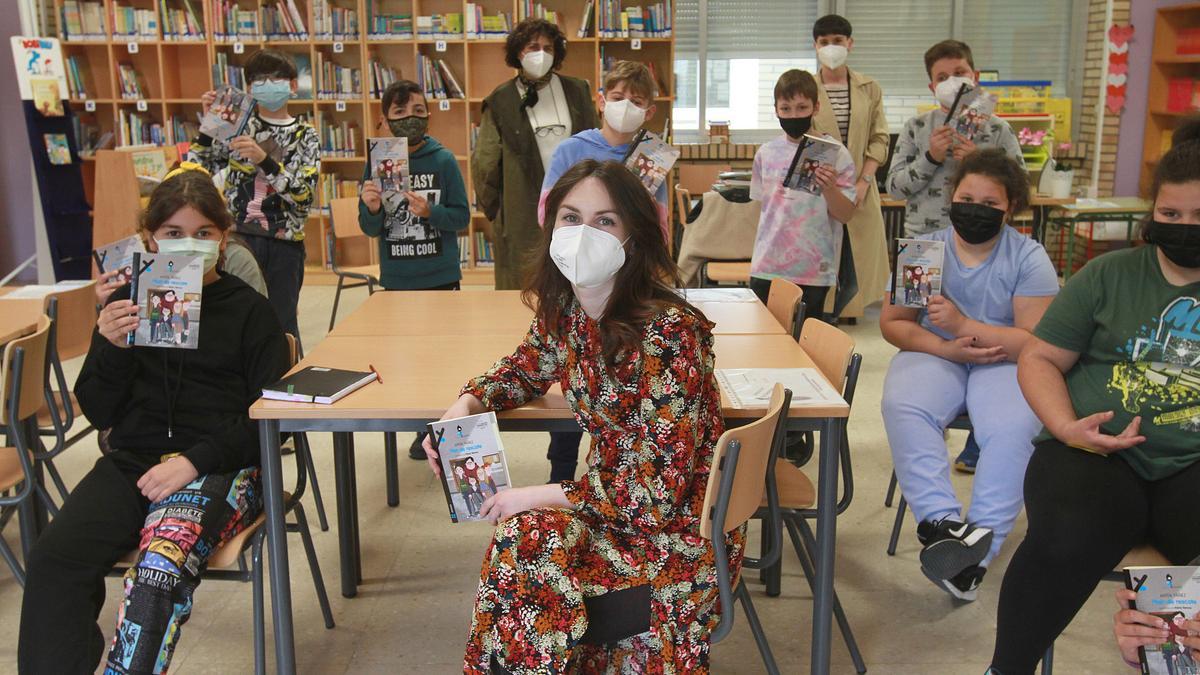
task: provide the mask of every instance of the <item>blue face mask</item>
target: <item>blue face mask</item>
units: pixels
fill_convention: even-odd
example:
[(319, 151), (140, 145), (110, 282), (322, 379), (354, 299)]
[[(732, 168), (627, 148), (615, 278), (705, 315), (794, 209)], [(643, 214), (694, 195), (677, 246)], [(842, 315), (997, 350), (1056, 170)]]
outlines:
[(272, 112), (283, 108), (291, 96), (291, 88), (289, 80), (265, 80), (267, 81), (252, 83), (249, 94), (265, 109)]

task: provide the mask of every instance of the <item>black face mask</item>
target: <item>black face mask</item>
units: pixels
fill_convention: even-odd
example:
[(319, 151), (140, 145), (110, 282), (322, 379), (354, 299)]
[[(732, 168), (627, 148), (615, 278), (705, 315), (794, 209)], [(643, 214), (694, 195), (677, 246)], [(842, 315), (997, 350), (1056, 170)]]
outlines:
[(807, 117), (785, 118), (778, 118), (780, 126), (787, 135), (793, 138), (799, 138), (805, 135), (811, 129), (812, 121), (812, 115)]
[(1000, 231), (1003, 226), (1006, 212), (996, 208), (977, 203), (953, 202), (950, 209), (950, 220), (957, 234), (966, 242), (972, 244), (981, 244), (995, 237)]
[(1147, 223), (1144, 233), (1144, 237), (1147, 242), (1156, 245), (1171, 262), (1181, 267), (1194, 269), (1200, 267), (1200, 225), (1194, 224), (1174, 223), (1152, 220)]

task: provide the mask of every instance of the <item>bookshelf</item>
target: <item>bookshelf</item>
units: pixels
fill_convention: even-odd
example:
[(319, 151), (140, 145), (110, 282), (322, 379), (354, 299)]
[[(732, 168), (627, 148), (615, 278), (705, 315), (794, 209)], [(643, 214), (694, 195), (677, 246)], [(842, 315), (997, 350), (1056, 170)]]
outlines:
[(1157, 9), (1153, 39), (1152, 62), (1149, 73), (1146, 120), (1144, 129), (1143, 158), (1139, 183), (1142, 194), (1149, 193), (1157, 161), (1170, 146), (1170, 135), (1182, 119), (1200, 111), (1200, 2)]
[[(94, 138), (111, 132), (118, 147), (122, 144), (121, 120), (139, 119), (147, 130), (159, 124), (152, 143), (166, 145), (191, 140), (202, 94), (215, 86), (211, 65), (219, 60), (234, 69), (264, 45), (287, 52), (310, 65), (313, 92), (290, 102), (289, 111), (316, 126), (325, 149), (327, 140), (344, 136), (347, 148), (323, 156), (316, 203), (305, 231), (309, 272), (318, 275), (331, 264), (331, 255), (344, 267), (371, 263), (373, 242), (365, 239), (339, 240), (336, 251), (326, 251), (325, 234), (330, 227), (326, 196), (354, 195), (365, 168), (365, 138), (388, 134), (371, 76), (381, 68), (393, 70), (396, 77), (418, 81), (420, 57), (443, 60), (461, 87), (463, 98), (431, 99), (429, 132), (457, 157), (473, 205), (474, 199), (469, 163), (474, 129), (481, 123), (482, 101), (494, 88), (516, 74), (504, 62), (504, 33), (482, 30), (496, 25), (498, 15), (514, 26), (529, 10), (553, 12), (568, 39), (568, 55), (560, 72), (587, 80), (598, 89), (606, 59), (634, 59), (651, 65), (659, 84), (658, 112), (649, 126), (658, 133), (672, 113), (674, 37), (601, 37), (597, 29), (617, 23), (625, 8), (673, 9), (673, 1), (586, 0), (482, 0), (470, 3), (459, 0), (62, 0), (53, 0), (58, 34), (68, 66), (83, 91), (73, 91), (69, 104)], [(491, 239), (490, 222), (473, 207), (470, 227), (463, 241), (465, 283), (491, 284), (492, 273), (482, 245)], [(95, 204), (96, 160), (86, 157), (83, 169), (88, 200)], [(123, 96), (121, 72), (135, 71), (140, 95)], [(417, 35), (419, 17), (437, 17), (438, 35)], [(338, 83), (351, 85), (335, 93), (324, 76), (331, 65), (344, 70)], [(131, 36), (113, 33), (119, 15), (124, 28), (130, 15), (142, 19)], [(277, 25), (298, 27), (297, 16), (306, 30), (298, 36), (267, 31)], [(591, 5), (587, 37), (578, 37), (585, 7)], [(469, 9), (486, 22), (465, 21)], [(466, 34), (467, 23), (480, 26), (480, 33)]]

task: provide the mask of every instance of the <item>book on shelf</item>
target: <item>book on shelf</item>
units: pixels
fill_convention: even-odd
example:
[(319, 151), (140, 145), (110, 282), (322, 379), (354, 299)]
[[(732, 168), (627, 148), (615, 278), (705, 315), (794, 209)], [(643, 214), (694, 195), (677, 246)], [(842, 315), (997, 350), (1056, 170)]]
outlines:
[(334, 158), (347, 158), (356, 157), (360, 132), (358, 125), (347, 120), (331, 119), (324, 111), (318, 110), (316, 114), (316, 128), (320, 135), (322, 156)]
[(61, 15), (62, 36), (65, 41), (80, 40), (102, 41), (109, 39), (107, 17), (104, 7), (104, 3), (99, 0), (66, 0), (63, 4)]
[(216, 87), (224, 85), (243, 90), (247, 90), (247, 84), (245, 80), (243, 67), (239, 65), (230, 65), (228, 55), (223, 52), (217, 51), (212, 66), (213, 82)]
[(513, 23), (511, 13), (505, 12), (499, 12), (493, 15), (486, 15), (483, 7), (479, 3), (467, 2), (464, 16), (466, 37), (473, 40), (484, 39), (502, 39), (511, 31)]
[(495, 413), (490, 411), (485, 413), (434, 422), (427, 425), (433, 445), (438, 452), (442, 483), (451, 521), (456, 522), (487, 520), (479, 514), (487, 498), (512, 486)]
[(174, 6), (170, 3), (174, 0), (158, 0), (160, 21), (164, 40), (187, 41), (202, 41), (205, 37), (202, 11), (198, 13), (197, 8), (193, 6), (193, 0), (177, 0)]
[(652, 132), (642, 130), (635, 138), (625, 163), (649, 191), (654, 197), (679, 157), (680, 151)]
[(463, 15), (459, 13), (448, 13), (444, 14), (422, 15), (416, 17), (416, 33), (419, 38), (453, 40), (462, 39), (464, 35)]
[(319, 206), (323, 212), (328, 213), (328, 207), (335, 198), (357, 198), (359, 193), (359, 181), (340, 178), (335, 174), (322, 173), (319, 183)]
[(922, 309), (926, 308), (932, 296), (941, 294), (942, 275), (944, 262), (945, 243), (941, 241), (918, 239), (898, 238), (894, 245), (893, 278), (891, 283), (890, 298), (891, 304), (912, 308)]
[(622, 7), (622, 0), (601, 0), (598, 32), (600, 38), (662, 38), (671, 37), (673, 17), (670, 2), (660, 2), (645, 6), (632, 6)]
[(582, 38), (592, 37), (595, 21), (595, 0), (588, 0), (584, 7), (583, 13), (581, 17), (580, 27), (577, 32), (577, 37)]
[(246, 40), (257, 40), (263, 37), (258, 10), (240, 7), (235, 0), (210, 0), (210, 15), (213, 26), (213, 35), (216, 40), (230, 42)]
[(200, 121), (199, 130), (214, 140), (223, 142), (242, 134), (255, 110), (255, 100), (248, 93), (233, 87), (225, 86), (219, 88), (211, 105)]
[(367, 371), (355, 371), (315, 366), (309, 366), (263, 388), (262, 395), (267, 399), (306, 403), (331, 404), (353, 392), (379, 379), (378, 373), (372, 369)]
[[(167, 135), (167, 144), (172, 145), (183, 143), (188, 143), (198, 135), (200, 127), (197, 119), (189, 119), (186, 114), (172, 114), (167, 117), (165, 124)], [(199, 112), (197, 112), (195, 117), (199, 118)]]
[(149, 145), (162, 146), (166, 141), (163, 126), (149, 118), (144, 114), (118, 108), (119, 145), (124, 147), (142, 145)]
[[(542, 3), (531, 0), (519, 0), (518, 7), (518, 21), (524, 20), (530, 18), (543, 19), (551, 23), (557, 24), (561, 16), (560, 12), (546, 9)], [(593, 3), (589, 0), (587, 4), (590, 7)], [(583, 34), (579, 37), (585, 37)]]
[(492, 245), (483, 231), (475, 231), (475, 258), (477, 266), (490, 266), (494, 265), (494, 261)]
[(82, 157), (92, 157), (98, 149), (107, 149), (112, 143), (114, 136), (112, 131), (102, 131), (99, 126), (85, 121), (82, 114), (71, 117), (73, 130), (78, 148), (78, 154)]
[(262, 7), (262, 28), (267, 40), (305, 41), (309, 39), (307, 28), (294, 0), (274, 0), (274, 4), (265, 1)]
[(197, 349), (200, 332), (202, 285), (204, 270), (202, 257), (147, 253), (134, 251), (131, 264), (130, 294), (137, 306), (139, 322), (134, 332), (128, 336), (127, 345), (134, 346), (192, 349)]
[(401, 73), (399, 69), (387, 65), (382, 61), (372, 57), (368, 63), (371, 91), (372, 98), (381, 98), (383, 93), (389, 85), (401, 78)]
[(80, 66), (80, 59), (75, 55), (71, 55), (66, 58), (66, 73), (68, 85), (69, 96), (73, 99), (84, 99), (88, 98), (87, 90)]
[(1126, 587), (1136, 593), (1135, 599), (1130, 602), (1130, 608), (1155, 616), (1165, 622), (1169, 634), (1162, 642), (1139, 647), (1138, 651), (1141, 673), (1148, 675), (1180, 675), (1199, 672), (1191, 650), (1183, 641), (1190, 636), (1185, 623), (1195, 618), (1200, 604), (1200, 567), (1194, 562), (1186, 566), (1130, 567), (1124, 569)]
[(322, 99), (339, 99), (346, 100), (360, 98), (362, 91), (361, 74), (360, 69), (344, 66), (331, 60), (321, 51), (317, 51), (315, 69), (317, 76), (317, 98)]
[(837, 158), (841, 147), (839, 143), (812, 135), (806, 134), (799, 145), (783, 181), (784, 187), (820, 196), (823, 190), (816, 180), (816, 169), (823, 166), (833, 169), (836, 168)]
[(133, 235), (93, 250), (93, 258), (100, 273), (105, 273), (116, 270), (120, 270), (115, 280), (122, 285), (129, 282), (132, 276), (132, 269), (133, 253), (138, 252), (144, 252), (144, 246), (140, 235)]
[(457, 237), (459, 249), (459, 257), (460, 267), (464, 269), (468, 268), (470, 265), (470, 252), (469, 245), (470, 239), (468, 234), (464, 231), (458, 234)]
[(133, 100), (145, 98), (145, 89), (142, 85), (142, 77), (130, 63), (118, 63), (118, 76), (121, 93), (121, 98)]
[(422, 89), (427, 99), (460, 99), (465, 98), (465, 94), (456, 77), (444, 59), (427, 57), (423, 54), (417, 54), (417, 83)]
[(314, 38), (329, 40), (359, 40), (359, 26), (358, 11), (333, 5), (330, 0), (312, 0), (311, 10), (312, 14), (313, 32)]
[(414, 29), (413, 17), (412, 13), (390, 12), (376, 6), (382, 0), (366, 0), (366, 11), (369, 23), (368, 35), (371, 40), (412, 40)]
[(159, 27), (157, 14), (154, 10), (114, 4), (111, 8), (112, 12), (112, 40), (159, 40)]

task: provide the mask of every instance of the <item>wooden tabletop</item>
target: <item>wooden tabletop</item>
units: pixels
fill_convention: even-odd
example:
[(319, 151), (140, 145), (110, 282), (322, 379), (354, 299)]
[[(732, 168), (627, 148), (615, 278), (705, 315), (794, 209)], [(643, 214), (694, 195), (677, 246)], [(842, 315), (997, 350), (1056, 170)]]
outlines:
[[(486, 371), (499, 358), (513, 352), (521, 336), (473, 335), (415, 336), (389, 336), (383, 341), (377, 336), (327, 336), (296, 368), (313, 365), (366, 371), (372, 364), (379, 372), (384, 382), (370, 384), (331, 405), (293, 403), (260, 399), (250, 408), (251, 419), (330, 419), (349, 420), (372, 419), (438, 419), (456, 399), (465, 381)], [(812, 360), (789, 335), (718, 335), (716, 339), (716, 363), (718, 368), (792, 367), (814, 367)], [(502, 413), (501, 417), (512, 419), (566, 419), (572, 414), (557, 385), (547, 395), (523, 407)], [(847, 417), (849, 407), (843, 405), (824, 407), (793, 407), (791, 415), (797, 417)], [(751, 418), (763, 414), (764, 409), (733, 408), (723, 396), (722, 408), (726, 417)]]
[(784, 328), (760, 301), (753, 302), (697, 302), (693, 303), (709, 320), (715, 323), (713, 331), (714, 335), (782, 335), (787, 334)]
[(43, 313), (43, 299), (6, 299), (0, 293), (0, 346), (12, 340), (32, 333), (36, 330), (38, 320)]

